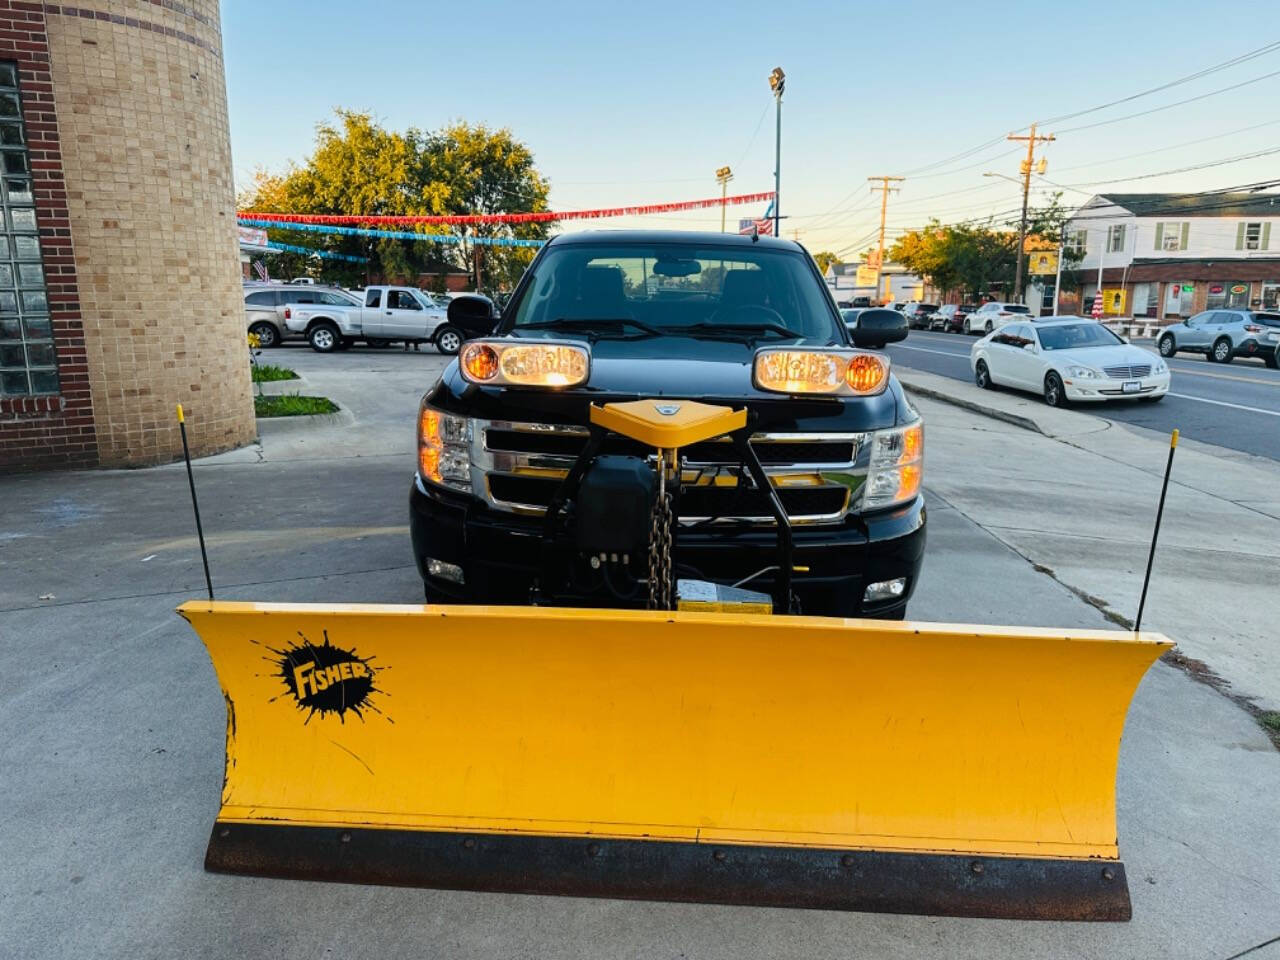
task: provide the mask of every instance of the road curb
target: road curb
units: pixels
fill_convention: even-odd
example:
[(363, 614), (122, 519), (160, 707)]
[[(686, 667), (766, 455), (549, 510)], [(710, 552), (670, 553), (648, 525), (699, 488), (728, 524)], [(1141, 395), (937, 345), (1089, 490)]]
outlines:
[(339, 408), (335, 413), (279, 417), (256, 417), (257, 430), (260, 438), (266, 436), (276, 436), (323, 428), (350, 426), (356, 422), (353, 412), (345, 408)]
[(910, 393), (940, 401), (1047, 436), (1045, 432), (1035, 420), (990, 406), (915, 382), (908, 376), (904, 376), (900, 370), (897, 375), (904, 388)]

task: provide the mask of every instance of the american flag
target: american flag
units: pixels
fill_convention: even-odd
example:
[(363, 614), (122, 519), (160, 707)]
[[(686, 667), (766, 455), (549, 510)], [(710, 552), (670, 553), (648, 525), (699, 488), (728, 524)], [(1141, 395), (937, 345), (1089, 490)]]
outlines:
[(263, 260), (259, 259), (253, 261), (253, 267), (258, 276), (261, 281), (265, 282), (269, 281), (269, 276), (267, 268)]
[(739, 224), (739, 234), (744, 235), (750, 235), (753, 233), (763, 236), (771, 236), (773, 233), (773, 220), (770, 218), (762, 219), (740, 219)]
[(757, 219), (739, 219), (739, 235), (752, 235), (773, 236), (773, 218), (774, 203), (771, 201), (764, 214), (763, 218)]

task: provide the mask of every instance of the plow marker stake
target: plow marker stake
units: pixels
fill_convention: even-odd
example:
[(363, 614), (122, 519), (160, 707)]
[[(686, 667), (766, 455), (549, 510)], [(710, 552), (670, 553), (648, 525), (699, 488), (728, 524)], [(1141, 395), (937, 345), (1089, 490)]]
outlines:
[(1116, 845), (1115, 776), (1120, 738), (1129, 701), (1145, 670), (1170, 644), (1157, 634), (881, 622), (802, 617), (542, 608), (267, 604), (198, 601), (179, 608), (209, 649), (227, 703), (227, 759), (222, 801), (205, 862), (213, 870), (285, 877), (473, 889), (1022, 918), (1128, 919), (1128, 893)]

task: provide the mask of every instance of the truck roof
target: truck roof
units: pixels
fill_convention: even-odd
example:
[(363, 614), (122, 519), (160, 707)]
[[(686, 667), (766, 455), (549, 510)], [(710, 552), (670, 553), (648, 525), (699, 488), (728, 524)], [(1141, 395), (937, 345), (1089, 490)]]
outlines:
[(560, 246), (569, 245), (638, 244), (674, 243), (704, 246), (752, 246), (799, 251), (804, 249), (794, 241), (761, 235), (754, 241), (750, 235), (703, 231), (653, 230), (590, 230), (557, 235), (548, 241), (548, 245)]

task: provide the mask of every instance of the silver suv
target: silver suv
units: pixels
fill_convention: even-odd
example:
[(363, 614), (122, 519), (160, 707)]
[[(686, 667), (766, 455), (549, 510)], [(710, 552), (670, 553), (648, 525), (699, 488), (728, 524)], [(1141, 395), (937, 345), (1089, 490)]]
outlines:
[(258, 335), (260, 347), (273, 347), (279, 345), (283, 339), (291, 337), (302, 338), (302, 335), (290, 331), (285, 322), (284, 311), (285, 305), (302, 304), (314, 304), (340, 306), (359, 306), (362, 301), (338, 287), (293, 283), (245, 283), (244, 294), (248, 332)]
[(1280, 313), (1257, 313), (1244, 309), (1216, 309), (1202, 312), (1160, 331), (1157, 342), (1160, 355), (1169, 358), (1181, 351), (1204, 353), (1211, 362), (1230, 363), (1235, 357), (1256, 357), (1264, 360), (1269, 368), (1280, 366)]

